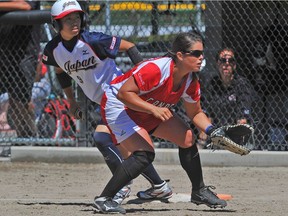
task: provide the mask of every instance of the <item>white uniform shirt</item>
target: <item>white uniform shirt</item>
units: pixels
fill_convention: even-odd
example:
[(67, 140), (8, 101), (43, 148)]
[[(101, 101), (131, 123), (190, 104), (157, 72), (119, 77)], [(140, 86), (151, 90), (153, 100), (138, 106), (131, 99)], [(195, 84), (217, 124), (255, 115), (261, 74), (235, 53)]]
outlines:
[(120, 75), (123, 73), (117, 67), (114, 60), (115, 59), (119, 49), (121, 39), (119, 37), (115, 37), (98, 32), (93, 32), (85, 31), (81, 33), (80, 37), (68, 42), (62, 41), (59, 35), (52, 39), (45, 47), (43, 57), (43, 63), (59, 67), (67, 73), (72, 78), (73, 78), (82, 89), (86, 96), (93, 101), (99, 104), (103, 94), (110, 83), (115, 77)]

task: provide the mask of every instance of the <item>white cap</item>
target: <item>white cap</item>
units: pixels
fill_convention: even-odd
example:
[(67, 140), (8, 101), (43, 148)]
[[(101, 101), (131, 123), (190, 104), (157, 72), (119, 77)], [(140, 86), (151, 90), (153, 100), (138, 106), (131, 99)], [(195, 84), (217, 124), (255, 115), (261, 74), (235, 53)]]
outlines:
[(57, 0), (53, 5), (51, 9), (51, 15), (56, 21), (56, 19), (60, 19), (73, 12), (82, 12), (83, 14), (83, 11), (79, 3), (75, 0)]

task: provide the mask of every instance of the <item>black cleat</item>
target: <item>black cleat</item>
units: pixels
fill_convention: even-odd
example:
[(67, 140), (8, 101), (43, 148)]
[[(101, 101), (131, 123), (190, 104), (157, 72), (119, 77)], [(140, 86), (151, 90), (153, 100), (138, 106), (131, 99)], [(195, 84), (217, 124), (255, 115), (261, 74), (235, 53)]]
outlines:
[(99, 212), (109, 214), (115, 214), (119, 213), (122, 214), (126, 214), (126, 210), (120, 206), (117, 202), (113, 201), (112, 198), (104, 197), (95, 197), (94, 202), (94, 207), (95, 207), (97, 212)]
[(215, 193), (210, 190), (211, 189), (209, 188), (214, 189), (216, 188), (213, 186), (207, 186), (203, 187), (198, 190), (192, 190), (191, 201), (193, 203), (197, 205), (204, 204), (210, 207), (211, 208), (223, 208), (227, 206), (227, 202), (225, 200), (219, 199)]

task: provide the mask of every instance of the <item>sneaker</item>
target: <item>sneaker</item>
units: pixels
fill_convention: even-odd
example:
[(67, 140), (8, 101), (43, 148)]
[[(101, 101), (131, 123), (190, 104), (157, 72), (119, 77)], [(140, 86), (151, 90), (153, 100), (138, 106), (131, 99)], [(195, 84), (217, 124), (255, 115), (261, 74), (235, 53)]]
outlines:
[(205, 186), (196, 191), (193, 191), (192, 189), (191, 202), (198, 205), (203, 204), (204, 204), (212, 208), (218, 208), (216, 207), (224, 208), (226, 205), (227, 207), (227, 202), (224, 200), (218, 198), (216, 194), (209, 189), (215, 189), (215, 187), (213, 186)]
[(151, 185), (153, 186), (145, 191), (140, 191), (137, 193), (137, 197), (144, 200), (150, 200), (154, 199), (159, 200), (166, 200), (172, 197), (173, 193), (171, 189), (166, 181), (165, 180), (162, 184), (156, 185)]
[(131, 193), (131, 189), (130, 185), (128, 185), (124, 186), (120, 191), (119, 190), (115, 196), (114, 195), (113, 201), (117, 202), (120, 205), (122, 203), (125, 198), (129, 197), (130, 193)]
[(94, 207), (95, 207), (97, 212), (106, 213), (114, 213), (114, 214), (118, 213), (125, 214), (126, 212), (126, 210), (120, 206), (117, 202), (113, 201), (111, 198), (105, 197), (95, 197), (94, 202)]

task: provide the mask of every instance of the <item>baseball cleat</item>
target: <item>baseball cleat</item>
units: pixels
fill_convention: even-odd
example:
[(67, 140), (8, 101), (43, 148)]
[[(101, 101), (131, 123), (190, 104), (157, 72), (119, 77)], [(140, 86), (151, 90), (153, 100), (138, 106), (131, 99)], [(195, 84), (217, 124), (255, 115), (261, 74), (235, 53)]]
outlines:
[(204, 204), (212, 208), (223, 208), (227, 206), (227, 202), (225, 200), (219, 199), (215, 193), (210, 190), (211, 189), (209, 188), (214, 189), (216, 188), (213, 186), (205, 186), (196, 191), (192, 190), (191, 201), (193, 203), (197, 205)]
[(159, 200), (167, 200), (172, 197), (173, 193), (171, 189), (166, 181), (165, 180), (162, 184), (156, 185), (151, 185), (153, 186), (145, 191), (140, 191), (137, 193), (137, 197), (144, 200), (154, 200), (152, 199)]
[(118, 202), (116, 203), (121, 204), (125, 198), (129, 197), (129, 196), (131, 192), (131, 190), (130, 185), (127, 185), (125, 186), (117, 192), (118, 193), (114, 196), (113, 201)]
[(94, 202), (94, 206), (96, 211), (99, 212), (107, 214), (115, 214), (119, 213), (122, 214), (126, 214), (126, 210), (120, 206), (117, 202), (113, 201), (111, 198), (105, 197), (95, 197)]

